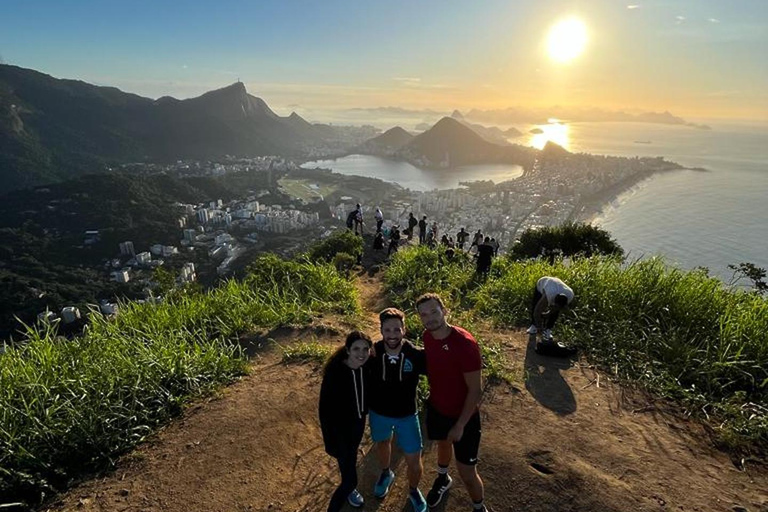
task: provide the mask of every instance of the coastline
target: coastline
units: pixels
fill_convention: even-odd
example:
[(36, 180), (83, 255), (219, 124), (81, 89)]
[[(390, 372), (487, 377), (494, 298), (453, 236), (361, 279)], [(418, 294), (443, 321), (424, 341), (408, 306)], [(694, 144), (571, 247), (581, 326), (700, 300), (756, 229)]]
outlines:
[[(649, 170), (635, 174), (608, 187), (595, 194), (583, 199), (574, 209), (569, 219), (570, 221), (592, 224), (599, 215), (604, 211), (605, 207), (617, 199), (623, 194), (631, 190), (639, 184), (652, 178), (658, 174), (681, 170), (692, 170), (685, 167), (680, 166), (668, 168)], [(694, 170), (705, 171), (702, 169), (692, 169)]]

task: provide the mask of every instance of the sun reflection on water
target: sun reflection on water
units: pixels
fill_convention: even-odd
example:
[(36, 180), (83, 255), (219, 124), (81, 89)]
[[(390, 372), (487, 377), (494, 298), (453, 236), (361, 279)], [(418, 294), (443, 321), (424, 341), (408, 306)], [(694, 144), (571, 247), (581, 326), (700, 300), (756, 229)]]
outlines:
[(548, 124), (538, 125), (532, 131), (538, 132), (532, 134), (529, 145), (538, 149), (543, 149), (547, 142), (550, 141), (557, 144), (565, 149), (570, 151), (569, 126), (556, 119), (548, 119)]

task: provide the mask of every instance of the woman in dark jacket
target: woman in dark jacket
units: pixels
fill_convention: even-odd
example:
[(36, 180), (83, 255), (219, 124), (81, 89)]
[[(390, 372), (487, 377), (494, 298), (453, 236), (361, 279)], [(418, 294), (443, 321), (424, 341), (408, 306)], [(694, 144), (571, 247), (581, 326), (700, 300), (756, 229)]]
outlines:
[(358, 480), (356, 466), (358, 449), (362, 440), (368, 409), (365, 371), (363, 366), (369, 357), (372, 344), (371, 338), (362, 332), (354, 331), (347, 336), (344, 347), (339, 348), (325, 366), (319, 401), (319, 415), (325, 450), (328, 454), (337, 459), (341, 475), (341, 483), (334, 492), (327, 510), (333, 512), (340, 511), (345, 500), (355, 507), (360, 507), (364, 504), (362, 497), (356, 488)]

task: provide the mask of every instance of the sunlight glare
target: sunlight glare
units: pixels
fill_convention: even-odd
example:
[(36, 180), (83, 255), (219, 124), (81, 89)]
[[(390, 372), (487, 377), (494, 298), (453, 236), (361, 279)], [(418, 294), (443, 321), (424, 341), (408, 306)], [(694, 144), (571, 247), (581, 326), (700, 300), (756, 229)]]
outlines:
[(577, 57), (583, 52), (587, 39), (587, 34), (586, 27), (583, 22), (575, 18), (571, 18), (559, 22), (550, 29), (548, 40), (548, 51), (550, 58), (561, 63), (566, 63), (571, 61)]
[(529, 142), (529, 145), (537, 149), (543, 149), (547, 142), (550, 141), (557, 144), (567, 150), (570, 150), (569, 131), (569, 127), (567, 124), (563, 124), (557, 120), (554, 120), (558, 122), (535, 126), (540, 129), (542, 133), (538, 133), (534, 134)]

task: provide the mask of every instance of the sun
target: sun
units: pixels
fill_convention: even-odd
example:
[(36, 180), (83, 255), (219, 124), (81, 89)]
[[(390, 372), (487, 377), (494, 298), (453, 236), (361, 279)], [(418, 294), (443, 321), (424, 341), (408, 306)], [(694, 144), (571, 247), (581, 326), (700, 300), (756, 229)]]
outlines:
[(587, 39), (587, 33), (585, 24), (580, 20), (572, 18), (558, 22), (550, 30), (548, 38), (548, 51), (550, 58), (561, 63), (566, 63), (571, 61), (583, 53)]

